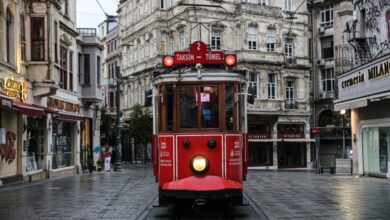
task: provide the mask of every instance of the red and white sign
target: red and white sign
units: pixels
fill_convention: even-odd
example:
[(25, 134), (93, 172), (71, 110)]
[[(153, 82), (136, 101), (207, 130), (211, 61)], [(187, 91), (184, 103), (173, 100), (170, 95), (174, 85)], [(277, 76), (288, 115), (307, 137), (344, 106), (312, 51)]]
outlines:
[(174, 53), (175, 64), (195, 64), (199, 63), (204, 64), (223, 64), (224, 62), (224, 55), (223, 51), (208, 51), (205, 43), (201, 41), (196, 41), (191, 45), (190, 50), (191, 51), (178, 51)]

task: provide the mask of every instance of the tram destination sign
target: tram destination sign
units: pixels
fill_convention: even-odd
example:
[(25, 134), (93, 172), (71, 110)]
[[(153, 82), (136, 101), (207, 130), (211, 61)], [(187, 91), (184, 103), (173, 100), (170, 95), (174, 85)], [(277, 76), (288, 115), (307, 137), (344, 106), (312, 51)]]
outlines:
[(209, 51), (207, 50), (207, 46), (204, 42), (200, 41), (196, 41), (191, 45), (190, 50), (191, 51), (178, 51), (174, 53), (175, 64), (181, 65), (186, 64), (223, 64), (224, 62), (224, 55), (223, 51)]

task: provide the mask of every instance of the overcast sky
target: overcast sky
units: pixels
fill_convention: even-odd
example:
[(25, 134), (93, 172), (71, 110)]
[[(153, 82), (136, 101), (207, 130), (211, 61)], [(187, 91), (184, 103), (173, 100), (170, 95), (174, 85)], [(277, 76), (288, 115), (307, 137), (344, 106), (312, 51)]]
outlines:
[[(99, 24), (105, 20), (105, 16), (104, 13), (96, 1), (97, 0), (77, 0), (77, 4), (76, 8), (77, 14), (77, 27), (80, 28), (97, 28), (98, 24)], [(106, 13), (114, 15), (116, 12), (119, 0), (98, 0), (106, 12)]]

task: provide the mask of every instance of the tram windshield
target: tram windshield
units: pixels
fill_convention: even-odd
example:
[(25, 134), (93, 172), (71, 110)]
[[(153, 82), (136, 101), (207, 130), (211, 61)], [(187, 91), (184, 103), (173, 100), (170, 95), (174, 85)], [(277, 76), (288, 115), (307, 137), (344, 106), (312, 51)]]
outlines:
[(169, 84), (161, 85), (159, 89), (160, 94), (159, 109), (159, 130), (162, 131), (210, 130), (229, 131), (239, 131), (240, 124), (238, 118), (240, 103), (234, 100), (234, 95), (238, 90), (238, 84), (231, 82), (232, 83), (208, 84), (197, 85), (191, 84)]

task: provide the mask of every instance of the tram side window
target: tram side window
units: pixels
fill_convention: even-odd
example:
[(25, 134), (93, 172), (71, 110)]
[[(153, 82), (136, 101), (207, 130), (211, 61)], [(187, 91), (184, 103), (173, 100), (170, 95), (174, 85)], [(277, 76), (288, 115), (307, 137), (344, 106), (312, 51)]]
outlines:
[(183, 128), (197, 128), (198, 122), (197, 112), (196, 91), (196, 87), (192, 86), (182, 86), (184, 87), (180, 87), (179, 98), (180, 120), (180, 127)]
[(202, 128), (218, 128), (219, 126), (219, 113), (218, 92), (218, 87), (216, 86), (201, 86), (200, 88), (200, 92), (201, 114), (201, 122)]
[(234, 129), (234, 123), (233, 106), (233, 98), (234, 94), (233, 89), (233, 84), (226, 84), (225, 89), (225, 116), (226, 130), (230, 131)]
[(174, 98), (173, 87), (172, 85), (168, 85), (166, 91), (167, 97), (166, 95), (167, 101), (167, 121), (167, 131), (173, 131), (174, 127), (174, 116), (173, 118), (174, 110)]

